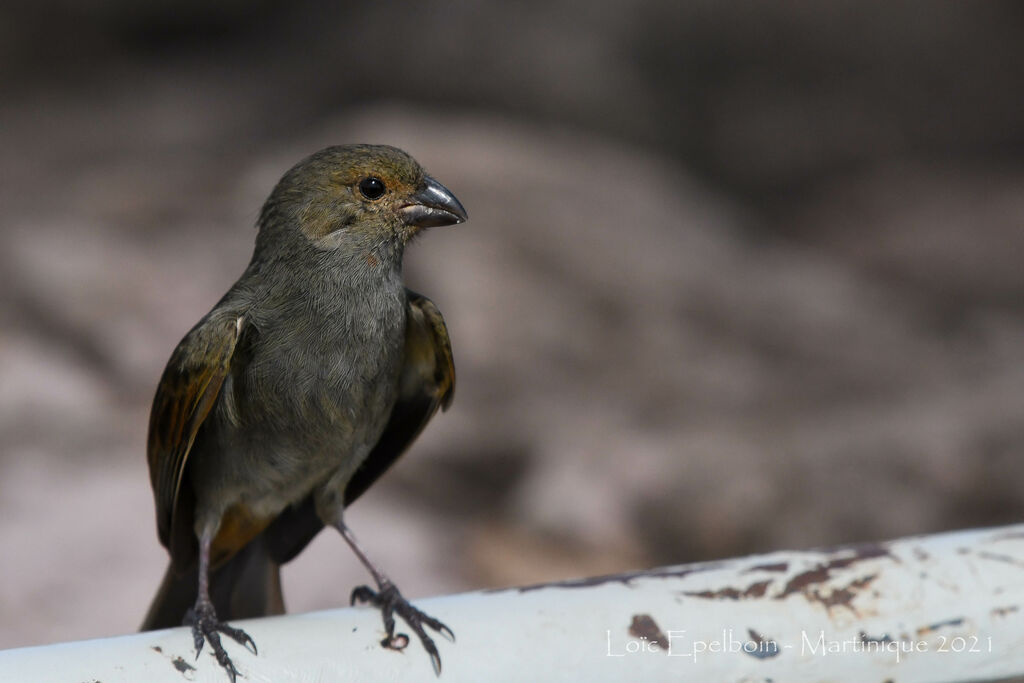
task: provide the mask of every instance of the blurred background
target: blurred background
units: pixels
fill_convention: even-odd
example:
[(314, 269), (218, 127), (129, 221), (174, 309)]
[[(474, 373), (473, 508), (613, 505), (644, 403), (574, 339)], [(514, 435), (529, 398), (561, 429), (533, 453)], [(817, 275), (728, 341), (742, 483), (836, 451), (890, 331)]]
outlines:
[[(494, 3), (184, 0), (57, 2), (0, 4), (0, 648), (107, 635), (135, 630), (167, 562), (157, 538), (144, 452), (149, 402), (170, 351), (246, 267), (258, 208), (280, 175), (301, 157), (331, 143), (378, 142), (403, 146), (458, 195), (472, 216), (468, 225), (433, 230), (407, 253), (407, 280), (438, 303), (451, 330), (458, 371), (457, 397), (393, 471), (352, 509), (348, 521), (410, 597), (739, 555), (1021, 521), (1024, 503), (1024, 6), (1018, 3), (730, 3), (664, 0)], [(325, 533), (285, 571), (285, 593), (292, 612), (344, 605), (352, 586), (368, 578), (336, 534)]]

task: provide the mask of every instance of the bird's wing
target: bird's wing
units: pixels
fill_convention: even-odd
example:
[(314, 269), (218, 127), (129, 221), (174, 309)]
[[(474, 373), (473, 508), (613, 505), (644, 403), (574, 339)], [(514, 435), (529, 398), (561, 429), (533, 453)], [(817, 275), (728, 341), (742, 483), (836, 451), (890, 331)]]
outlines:
[[(449, 335), (443, 317), (434, 302), (419, 294), (407, 289), (407, 318), (403, 364), (399, 380), (399, 394), (380, 439), (349, 481), (344, 492), (344, 504), (348, 506), (367, 490), (401, 455), (415, 439), (439, 408), (443, 410), (449, 407), (454, 396), (455, 372)], [(285, 510), (267, 530), (268, 544), (275, 561), (282, 563), (287, 562), (299, 553), (323, 527), (315, 511), (311, 495), (301, 502)]]
[[(185, 467), (199, 428), (210, 412), (229, 372), (233, 355), (243, 328), (243, 316), (210, 313), (186, 335), (172, 354), (158, 385), (151, 413), (147, 445), (147, 456), (156, 505), (158, 530), (161, 542), (175, 553), (172, 547), (172, 524), (176, 518), (181, 501)], [(191, 541), (192, 531), (190, 527), (187, 533)]]

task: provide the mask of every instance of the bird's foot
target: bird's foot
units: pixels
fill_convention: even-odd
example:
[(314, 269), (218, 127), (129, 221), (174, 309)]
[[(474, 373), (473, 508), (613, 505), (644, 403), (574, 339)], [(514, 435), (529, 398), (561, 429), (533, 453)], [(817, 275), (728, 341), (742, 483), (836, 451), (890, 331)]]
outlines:
[(186, 614), (185, 623), (191, 625), (197, 660), (207, 640), (218, 663), (225, 669), (233, 683), (235, 682), (239, 673), (226, 652), (221, 642), (220, 634), (223, 633), (250, 650), (253, 654), (257, 654), (256, 646), (253, 640), (245, 631), (232, 627), (226, 623), (218, 620), (213, 605), (208, 601), (199, 600)]
[(380, 585), (379, 590), (375, 591), (365, 585), (356, 587), (351, 594), (351, 604), (361, 603), (374, 605), (381, 610), (386, 636), (381, 642), (383, 647), (395, 650), (402, 650), (408, 645), (409, 637), (402, 633), (395, 634), (395, 614), (401, 617), (418, 637), (431, 659), (435, 674), (440, 675), (441, 669), (441, 660), (434, 641), (425, 631), (424, 626), (428, 627), (454, 642), (454, 634), (446, 625), (416, 608), (404, 598), (394, 584), (386, 581)]

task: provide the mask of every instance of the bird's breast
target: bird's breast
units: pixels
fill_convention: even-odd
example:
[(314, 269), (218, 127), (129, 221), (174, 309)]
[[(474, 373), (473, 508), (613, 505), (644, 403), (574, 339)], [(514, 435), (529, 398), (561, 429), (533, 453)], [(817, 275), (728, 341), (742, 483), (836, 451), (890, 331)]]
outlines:
[(376, 310), (356, 314), (344, 310), (332, 316), (303, 316), (269, 325), (260, 330), (241, 384), (241, 401), (249, 415), (240, 421), (251, 429), (265, 424), (286, 434), (298, 430), (312, 445), (321, 439), (344, 440), (369, 427), (391, 406), (402, 355), (404, 311)]
[(239, 352), (245, 357), (223, 388), (218, 420), (222, 453), (217, 458), (222, 480), (238, 487), (237, 497), (273, 507), (283, 499), (292, 502), (329, 477), (347, 479), (374, 445), (386, 423), (396, 396), (404, 342), (405, 308), (380, 304), (370, 307), (354, 305), (333, 311), (317, 313), (309, 307), (283, 315), (253, 315), (253, 335)]

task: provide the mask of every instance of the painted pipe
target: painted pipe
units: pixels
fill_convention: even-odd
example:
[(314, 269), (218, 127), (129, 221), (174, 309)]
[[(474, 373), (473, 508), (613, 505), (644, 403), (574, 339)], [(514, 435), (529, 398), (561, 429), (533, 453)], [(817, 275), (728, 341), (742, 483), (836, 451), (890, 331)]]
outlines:
[[(367, 606), (237, 622), (259, 644), (258, 656), (225, 638), (225, 646), (245, 681), (283, 683), (346, 681), (440, 681), (444, 683), (488, 681), (975, 681), (1024, 675), (1024, 524), (806, 551), (794, 551), (414, 601), (417, 605), (453, 628), (458, 642), (436, 638), (444, 667), (439, 680), (415, 637), (403, 652), (385, 650), (378, 644), (383, 635), (379, 613)], [(44, 683), (228, 681), (206, 647), (197, 659), (188, 629), (176, 629), (0, 652), (0, 681)]]

